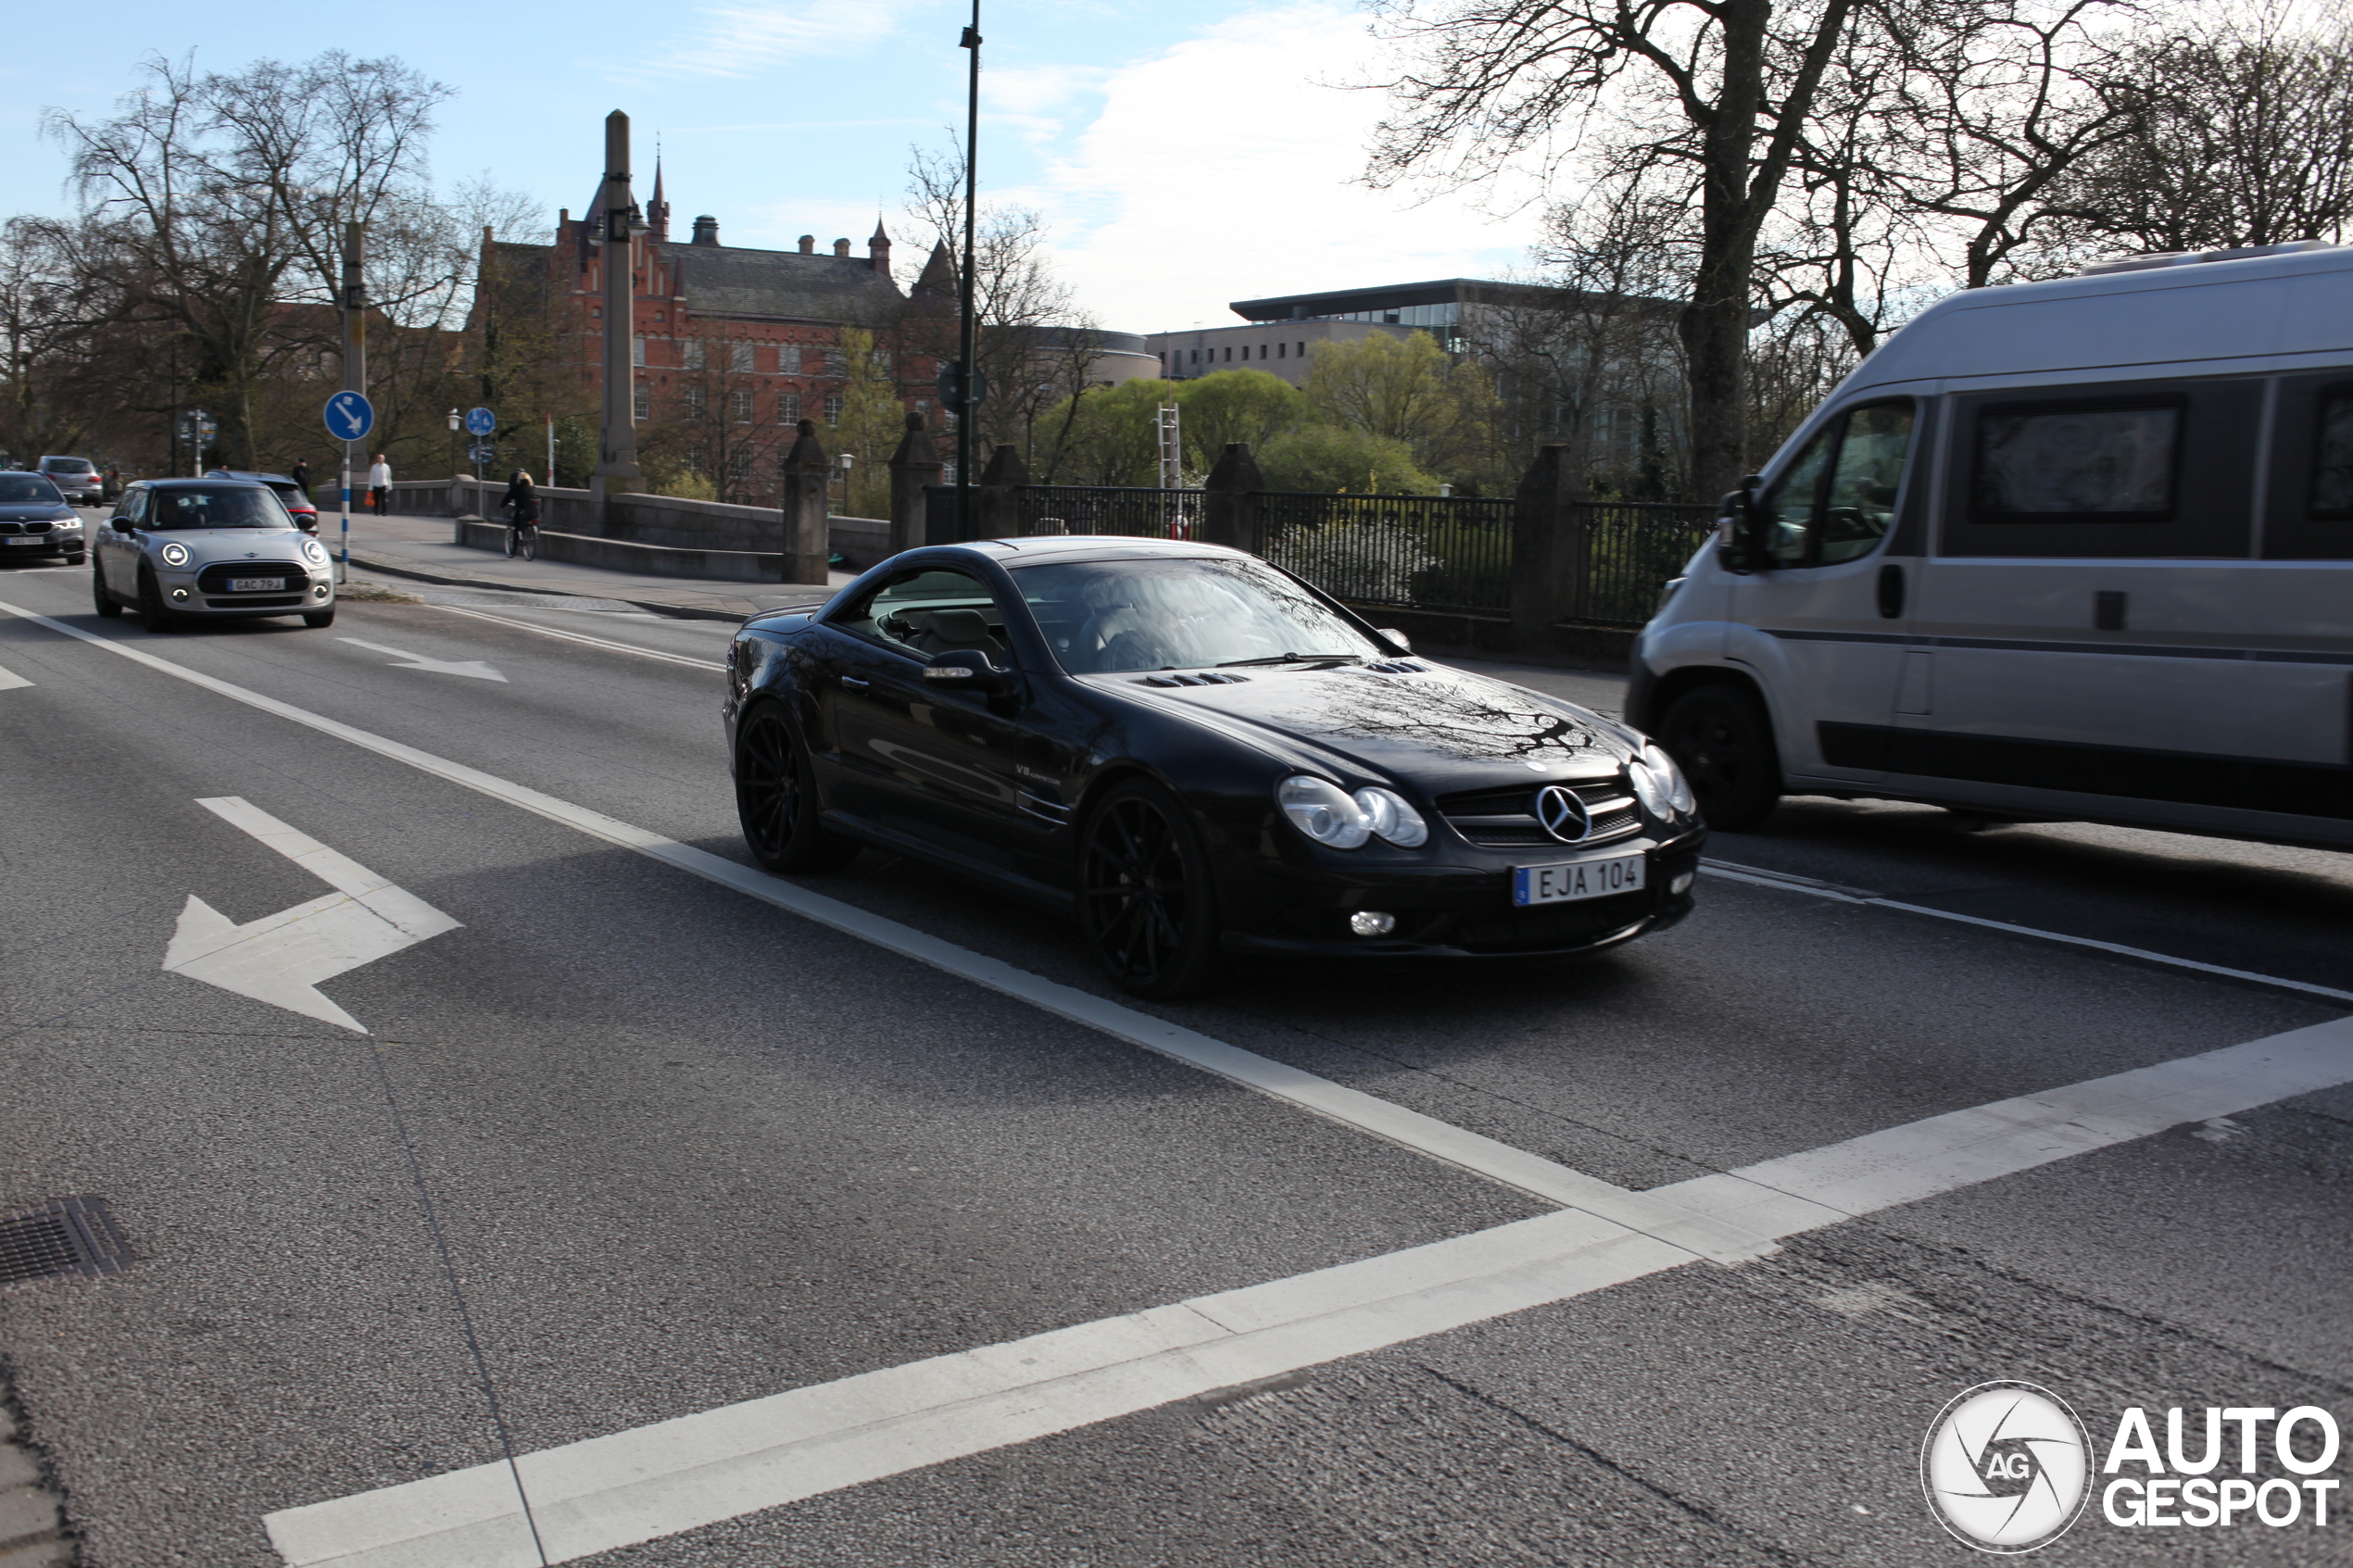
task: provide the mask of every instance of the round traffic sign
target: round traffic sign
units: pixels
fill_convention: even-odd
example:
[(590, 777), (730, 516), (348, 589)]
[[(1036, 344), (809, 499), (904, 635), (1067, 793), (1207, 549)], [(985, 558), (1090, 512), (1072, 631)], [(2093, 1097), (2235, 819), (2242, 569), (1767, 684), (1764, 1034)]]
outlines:
[(477, 435), (488, 435), (494, 433), (496, 426), (496, 419), (492, 410), (483, 407), (476, 407), (469, 411), (465, 417), (465, 429), (471, 433)]
[(468, 457), (470, 461), (479, 464), (487, 464), (497, 461), (498, 449), (496, 445), (485, 444), (478, 444), (469, 448)]
[(363, 394), (344, 390), (327, 399), (323, 413), (325, 426), (331, 436), (343, 441), (362, 441), (371, 433), (375, 420), (375, 413), (370, 401)]

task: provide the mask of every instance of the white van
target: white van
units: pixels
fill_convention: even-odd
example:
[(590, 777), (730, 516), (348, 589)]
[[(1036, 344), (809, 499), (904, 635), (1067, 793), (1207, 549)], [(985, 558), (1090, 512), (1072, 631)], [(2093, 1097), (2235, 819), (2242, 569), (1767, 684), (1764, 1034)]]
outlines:
[(1735, 831), (1759, 824), (1783, 793), (1914, 799), (1998, 818), (2095, 821), (2331, 847), (2353, 847), (2353, 248), (2304, 245), (2101, 263), (2067, 281), (1968, 291), (1942, 300), (1889, 338), (1725, 505), (1717, 541), (1701, 551), (1636, 643), (1628, 719), (1659, 737), (1688, 771), (1711, 825)]

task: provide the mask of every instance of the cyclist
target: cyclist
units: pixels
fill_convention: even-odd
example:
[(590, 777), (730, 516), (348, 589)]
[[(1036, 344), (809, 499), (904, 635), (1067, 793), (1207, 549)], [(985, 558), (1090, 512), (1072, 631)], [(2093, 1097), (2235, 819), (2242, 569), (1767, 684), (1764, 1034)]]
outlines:
[(505, 553), (510, 558), (520, 553), (526, 561), (535, 558), (539, 509), (532, 478), (527, 471), (518, 469), (511, 476), (502, 502), (510, 515), (510, 526)]

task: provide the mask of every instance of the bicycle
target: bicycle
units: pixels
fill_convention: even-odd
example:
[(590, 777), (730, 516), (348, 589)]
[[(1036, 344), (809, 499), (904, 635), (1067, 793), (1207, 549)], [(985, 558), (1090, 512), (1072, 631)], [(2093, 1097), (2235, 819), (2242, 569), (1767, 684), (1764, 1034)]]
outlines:
[(519, 556), (527, 562), (535, 559), (538, 528), (535, 519), (510, 518), (505, 546), (505, 555), (511, 559)]

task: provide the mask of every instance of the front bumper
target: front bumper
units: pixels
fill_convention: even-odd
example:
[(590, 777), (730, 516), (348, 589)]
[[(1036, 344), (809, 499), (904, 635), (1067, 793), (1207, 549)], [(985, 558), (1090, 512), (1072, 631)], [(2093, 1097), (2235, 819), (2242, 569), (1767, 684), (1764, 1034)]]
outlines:
[(207, 595), (199, 589), (195, 571), (164, 571), (157, 575), (168, 608), (185, 616), (208, 618), (283, 616), (326, 609), (336, 603), (331, 568), (312, 568), (302, 585), (281, 593)]
[(72, 530), (54, 529), (43, 534), (18, 534), (0, 536), (0, 559), (20, 557), (29, 558), (82, 553), (86, 549), (86, 531), (77, 528)]
[[(1544, 863), (1572, 857), (1524, 852), (1497, 855), (1493, 864), (1367, 868), (1361, 873), (1294, 863), (1249, 881), (1255, 885), (1225, 887), (1223, 948), (1229, 953), (1344, 957), (1502, 958), (1558, 956), (1600, 950), (1673, 925), (1694, 907), (1689, 881), (1676, 892), (1677, 880), (1695, 876), (1705, 832), (1697, 830), (1663, 839), (1638, 837), (1590, 852), (1594, 858), (1640, 852), (1645, 856), (1645, 887), (1635, 891), (1571, 902), (1520, 907), (1511, 904), (1511, 864)], [(1349, 934), (1348, 916), (1355, 910), (1378, 910), (1396, 916), (1396, 926), (1387, 936), (1359, 937)]]

